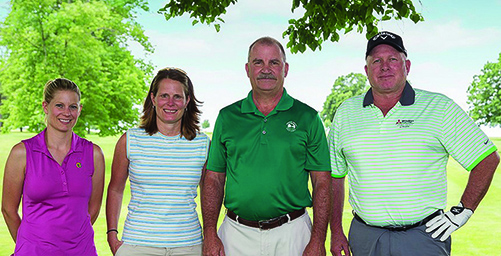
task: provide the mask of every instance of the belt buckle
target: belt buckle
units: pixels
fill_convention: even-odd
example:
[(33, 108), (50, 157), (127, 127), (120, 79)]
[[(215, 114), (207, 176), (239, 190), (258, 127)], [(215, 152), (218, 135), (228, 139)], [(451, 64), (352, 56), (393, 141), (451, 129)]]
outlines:
[(390, 230), (391, 231), (405, 231), (409, 229), (409, 225), (405, 225), (399, 226), (391, 225), (393, 226), (387, 226), (383, 228)]
[(278, 216), (280, 217), (276, 217), (271, 219), (266, 220), (258, 221), (258, 225), (261, 230), (267, 230), (272, 228), (264, 228), (263, 226), (280, 220), (281, 216)]

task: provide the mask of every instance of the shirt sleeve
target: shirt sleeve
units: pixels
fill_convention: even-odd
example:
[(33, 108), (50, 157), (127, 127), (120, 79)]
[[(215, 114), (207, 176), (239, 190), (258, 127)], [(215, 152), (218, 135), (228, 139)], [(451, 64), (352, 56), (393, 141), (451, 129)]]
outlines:
[(311, 125), (309, 140), (307, 147), (307, 156), (305, 169), (313, 171), (331, 171), (330, 166), (329, 152), (324, 127), (320, 118), (317, 114)]
[(448, 153), (460, 164), (468, 171), (471, 171), (476, 165), (493, 152), (497, 150), (494, 144), (470, 117), (455, 103), (451, 100), (447, 98), (446, 109), (442, 122), (443, 132), (442, 142)]
[(335, 115), (329, 131), (328, 142), (330, 155), (331, 167), (331, 176), (335, 178), (342, 178), (346, 176), (348, 172), (347, 164), (346, 160), (342, 151), (342, 146), (340, 138), (340, 132), (341, 128), (339, 122), (340, 118), (339, 116), (340, 112), (341, 112), (339, 107)]
[(208, 158), (207, 163), (207, 169), (216, 172), (226, 172), (226, 163), (227, 153), (226, 147), (222, 141), (223, 127), (223, 115), (220, 111), (215, 124), (213, 132), (212, 141), (210, 146)]

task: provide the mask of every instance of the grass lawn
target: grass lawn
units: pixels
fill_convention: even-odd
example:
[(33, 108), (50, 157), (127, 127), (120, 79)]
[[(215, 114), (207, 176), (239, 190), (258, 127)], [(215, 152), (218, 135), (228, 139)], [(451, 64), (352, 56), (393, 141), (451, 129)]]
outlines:
[[(501, 235), (501, 215), (499, 199), (501, 196), (501, 187), (500, 168), (499, 166), (490, 189), (488, 193), (475, 213), (465, 226), (460, 229), (453, 234), (452, 254), (456, 256), (487, 255), (498, 255), (501, 250), (501, 243), (498, 242)], [(458, 203), (467, 181), (468, 173), (460, 166), (452, 158), (448, 165), (448, 208)], [(7, 157), (12, 146), (24, 139), (31, 137), (35, 134), (29, 133), (25, 133), (13, 132), (9, 134), (0, 134), (0, 177), (3, 181), (3, 171)], [(95, 235), (95, 241), (99, 255), (104, 256), (111, 255), (106, 239), (106, 226), (104, 204), (105, 199), (103, 199), (103, 204), (99, 218), (94, 225)], [(107, 185), (110, 177), (110, 171), (114, 148), (115, 144), (119, 137), (99, 137), (91, 134), (88, 138), (100, 146), (103, 150), (106, 162), (106, 175), (105, 198)], [(14, 244), (11, 238), (4, 221), (0, 221), (0, 255), (9, 255), (13, 252)], [(123, 230), (123, 224), (127, 211), (127, 206), (130, 196), (130, 192), (127, 185), (124, 194), (124, 204), (122, 208), (121, 220), (119, 230)], [(343, 219), (345, 232), (347, 233), (351, 219), (351, 209), (346, 201)], [(494, 138), (493, 140), (499, 150), (501, 148), (501, 138)], [(330, 248), (330, 234), (329, 234), (326, 242), (327, 250)], [(311, 215), (311, 208), (309, 212)]]

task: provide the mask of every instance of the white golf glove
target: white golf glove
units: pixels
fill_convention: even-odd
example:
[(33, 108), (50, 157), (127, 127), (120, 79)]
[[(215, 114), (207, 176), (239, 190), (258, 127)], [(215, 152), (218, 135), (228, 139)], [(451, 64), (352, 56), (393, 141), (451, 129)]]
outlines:
[(435, 238), (443, 233), (442, 237), (439, 239), (444, 242), (451, 234), (453, 232), (465, 224), (472, 215), (473, 214), (473, 210), (464, 207), (461, 201), (458, 206), (451, 207), (451, 210), (436, 217), (426, 223), (427, 228), (425, 231), (429, 233), (435, 231), (430, 237)]

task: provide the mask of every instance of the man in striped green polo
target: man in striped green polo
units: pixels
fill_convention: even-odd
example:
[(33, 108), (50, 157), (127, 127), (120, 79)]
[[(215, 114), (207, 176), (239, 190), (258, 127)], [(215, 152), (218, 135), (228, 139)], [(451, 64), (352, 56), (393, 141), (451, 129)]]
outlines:
[[(336, 111), (329, 136), (332, 171), (333, 200), (331, 252), (335, 255), (349, 254), (366, 256), (379, 255), (450, 255), (451, 245), (450, 234), (467, 222), (487, 191), (499, 161), (496, 147), (460, 107), (444, 95), (413, 88), (406, 80), (411, 65), (401, 37), (390, 32), (380, 32), (368, 41), (365, 68), (371, 87), (367, 93), (347, 100)], [(444, 213), (447, 198), (446, 167), (449, 156), (453, 157), (470, 173), (468, 183), (458, 205)], [(349, 233), (349, 244), (342, 230), (341, 221), (344, 196), (344, 176), (349, 180), (349, 201), (354, 211)]]

